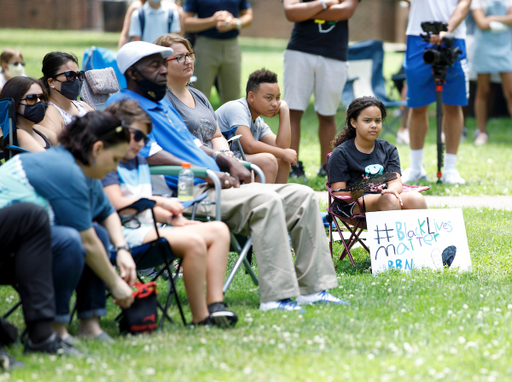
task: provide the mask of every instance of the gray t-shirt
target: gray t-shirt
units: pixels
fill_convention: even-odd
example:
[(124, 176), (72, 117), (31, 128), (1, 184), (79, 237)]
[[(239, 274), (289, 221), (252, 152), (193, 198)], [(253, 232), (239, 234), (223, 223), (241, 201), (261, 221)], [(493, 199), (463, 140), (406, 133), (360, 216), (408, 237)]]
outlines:
[(195, 108), (191, 108), (186, 105), (180, 100), (169, 90), (166, 91), (166, 97), (171, 103), (182, 118), (189, 131), (203, 143), (207, 147), (212, 148), (211, 140), (215, 133), (217, 128), (217, 122), (214, 110), (209, 101), (203, 93), (196, 89), (189, 86), (188, 88), (192, 95), (196, 104)]
[[(257, 117), (255, 121), (253, 121), (247, 102), (245, 98), (240, 99), (228, 102), (221, 106), (215, 113), (218, 121), (219, 127), (222, 132), (228, 131), (235, 126), (248, 126), (255, 140), (259, 141), (266, 135), (272, 132), (268, 125), (263, 120), (261, 117)], [(238, 158), (239, 156), (238, 149), (235, 147), (233, 151)]]

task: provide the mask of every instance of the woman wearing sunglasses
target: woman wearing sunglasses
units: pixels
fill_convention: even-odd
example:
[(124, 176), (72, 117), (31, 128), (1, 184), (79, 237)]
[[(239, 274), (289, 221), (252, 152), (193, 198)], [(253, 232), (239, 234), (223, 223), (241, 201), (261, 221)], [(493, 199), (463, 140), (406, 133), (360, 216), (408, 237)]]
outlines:
[(44, 119), (48, 106), (46, 94), (43, 92), (42, 87), (38, 80), (28, 77), (20, 77), (11, 78), (5, 85), (1, 94), (1, 98), (11, 98), (15, 101), (16, 119), (16, 124), (17, 130), (14, 139), (14, 144), (30, 152), (44, 151), (57, 144), (57, 137), (55, 133), (38, 124)]
[(89, 105), (84, 102), (77, 100), (81, 90), (85, 77), (84, 72), (79, 70), (77, 58), (73, 55), (61, 52), (51, 52), (46, 55), (43, 60), (42, 72), (44, 76), (41, 79), (46, 91), (49, 95), (49, 106), (44, 120), (40, 124), (58, 135), (64, 127), (72, 121), (73, 117), (80, 117), (93, 110)]
[[(43, 152), (25, 154), (14, 157), (0, 167), (0, 208), (19, 202), (27, 202), (42, 206), (48, 211), (52, 225), (52, 260), (56, 310), (53, 329), (67, 344), (73, 342), (66, 328), (69, 319), (69, 304), (73, 291), (77, 290), (77, 310), (80, 321), (79, 336), (90, 337), (105, 341), (112, 340), (100, 328), (99, 317), (106, 315), (106, 302), (105, 283), (114, 297), (114, 302), (124, 308), (129, 307), (133, 301), (131, 287), (136, 280), (135, 266), (123, 235), (119, 218), (103, 192), (100, 180), (107, 174), (116, 169), (119, 162), (127, 152), (130, 134), (112, 114), (104, 112), (93, 112), (73, 120), (59, 136), (60, 145)], [(106, 251), (111, 242), (117, 253), (116, 260), (120, 275), (113, 269)]]

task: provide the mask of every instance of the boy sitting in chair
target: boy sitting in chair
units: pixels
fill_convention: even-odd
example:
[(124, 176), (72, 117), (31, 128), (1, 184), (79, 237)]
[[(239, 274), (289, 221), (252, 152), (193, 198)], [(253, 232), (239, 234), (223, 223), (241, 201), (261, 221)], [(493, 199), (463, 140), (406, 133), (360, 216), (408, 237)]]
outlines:
[[(237, 126), (236, 133), (242, 135), (240, 142), (248, 160), (261, 168), (265, 175), (267, 183), (287, 183), (290, 166), (296, 164), (297, 152), (290, 148), (291, 136), (289, 109), (285, 101), (281, 100), (281, 95), (276, 74), (263, 68), (252, 73), (249, 77), (246, 89), (246, 97), (225, 103), (216, 111), (219, 127), (223, 133)], [(279, 115), (279, 125), (277, 135), (273, 133), (269, 127), (260, 116), (271, 118)], [(240, 157), (240, 152), (235, 147), (234, 151), (236, 157)]]

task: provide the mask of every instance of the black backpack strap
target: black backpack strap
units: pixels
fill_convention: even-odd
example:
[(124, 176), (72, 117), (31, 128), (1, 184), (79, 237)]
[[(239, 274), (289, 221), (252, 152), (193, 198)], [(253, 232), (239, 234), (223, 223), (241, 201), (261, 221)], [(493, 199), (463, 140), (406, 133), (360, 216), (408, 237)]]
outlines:
[(141, 30), (141, 40), (143, 35), (145, 24), (145, 15), (143, 7), (139, 7), (141, 8), (138, 8), (138, 14)]

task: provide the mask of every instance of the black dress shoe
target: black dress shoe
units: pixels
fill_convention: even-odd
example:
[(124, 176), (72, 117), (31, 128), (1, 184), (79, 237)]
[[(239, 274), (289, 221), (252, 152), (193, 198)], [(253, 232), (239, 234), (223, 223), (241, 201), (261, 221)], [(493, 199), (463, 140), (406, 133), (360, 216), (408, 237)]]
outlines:
[(37, 344), (33, 344), (31, 340), (28, 339), (25, 346), (24, 353), (42, 353), (62, 355), (71, 356), (84, 356), (79, 350), (63, 341), (56, 333), (54, 333), (44, 341)]

